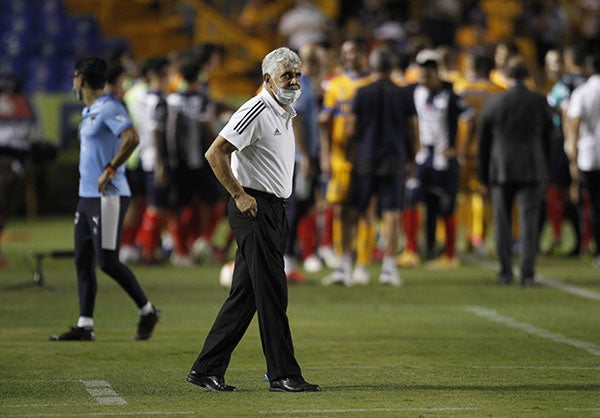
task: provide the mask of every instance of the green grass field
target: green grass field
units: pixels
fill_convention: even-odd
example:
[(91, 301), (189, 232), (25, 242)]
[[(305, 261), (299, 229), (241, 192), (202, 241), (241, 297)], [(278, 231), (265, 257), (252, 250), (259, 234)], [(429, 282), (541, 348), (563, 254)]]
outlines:
[(270, 393), (263, 379), (265, 365), (255, 320), (234, 354), (225, 380), (239, 388), (237, 393), (212, 393), (185, 382), (186, 375), (227, 292), (218, 285), (218, 265), (187, 268), (133, 266), (151, 300), (163, 310), (163, 317), (151, 341), (132, 342), (138, 317), (134, 305), (114, 282), (100, 272), (95, 321), (95, 343), (59, 343), (46, 341), (50, 334), (64, 331), (78, 319), (75, 272), (71, 259), (44, 259), (44, 279), (55, 291), (46, 290), (32, 282), (33, 263), (27, 253), (72, 248), (72, 219), (63, 218), (34, 221), (12, 221), (6, 232), (10, 240), (2, 245), (14, 267), (0, 270), (0, 416), (28, 417), (113, 416), (166, 416), (228, 417), (255, 416), (378, 417), (396, 416), (539, 417), (600, 417), (600, 271), (590, 268), (590, 259), (539, 258), (538, 272), (545, 284), (541, 288), (496, 287), (494, 259), (468, 258), (458, 270), (433, 271), (422, 268), (401, 271), (406, 285), (400, 288), (381, 287), (374, 279), (368, 287), (324, 287), (317, 283), (322, 274), (310, 276), (315, 285), (290, 286), (289, 314), (297, 356), (307, 380), (321, 385), (323, 392), (306, 394)]

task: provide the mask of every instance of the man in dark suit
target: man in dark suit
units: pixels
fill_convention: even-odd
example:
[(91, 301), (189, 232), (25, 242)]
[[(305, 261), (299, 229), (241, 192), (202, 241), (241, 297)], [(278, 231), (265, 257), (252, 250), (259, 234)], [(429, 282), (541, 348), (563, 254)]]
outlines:
[(544, 184), (549, 178), (550, 137), (552, 125), (546, 99), (526, 88), (525, 81), (529, 76), (529, 70), (524, 60), (520, 57), (515, 57), (509, 61), (507, 73), (510, 79), (510, 86), (507, 91), (490, 98), (483, 108), (479, 123), (479, 171), (480, 179), (485, 188), (490, 188), (493, 207), (497, 253), (500, 264), (498, 284), (511, 284), (513, 280), (512, 265), (512, 241), (511, 232), (513, 203), (516, 197), (519, 206), (521, 251), (520, 274), (520, 285), (525, 286), (535, 286), (535, 264), (537, 252), (538, 220), (542, 204)]

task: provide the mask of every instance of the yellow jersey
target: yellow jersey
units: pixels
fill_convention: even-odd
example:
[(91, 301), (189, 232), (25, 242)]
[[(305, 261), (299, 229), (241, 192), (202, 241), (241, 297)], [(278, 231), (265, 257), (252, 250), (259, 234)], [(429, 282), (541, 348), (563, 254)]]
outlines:
[(357, 89), (371, 83), (371, 77), (368, 73), (357, 77), (352, 76), (347, 73), (342, 73), (333, 77), (329, 82), (324, 94), (323, 105), (323, 110), (332, 113), (332, 125), (331, 138), (332, 148), (336, 146), (345, 146), (347, 139), (347, 128), (348, 120), (352, 112), (352, 104)]
[[(476, 120), (488, 98), (493, 95), (506, 90), (490, 80), (485, 78), (471, 79), (464, 78), (454, 84), (454, 90), (456, 94), (462, 98), (469, 107), (471, 111), (470, 115), (472, 120)], [(460, 121), (457, 142), (459, 146), (464, 145), (468, 142), (470, 134), (466, 128), (464, 121)], [(474, 156), (476, 152), (476, 141), (471, 141), (467, 154), (469, 156)]]

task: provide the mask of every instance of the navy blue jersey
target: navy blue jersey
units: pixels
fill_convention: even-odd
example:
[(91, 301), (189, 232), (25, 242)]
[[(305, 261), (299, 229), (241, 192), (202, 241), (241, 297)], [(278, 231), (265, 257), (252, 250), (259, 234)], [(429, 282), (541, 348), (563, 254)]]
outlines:
[(416, 114), (414, 103), (409, 90), (398, 86), (388, 79), (380, 79), (357, 90), (352, 109), (356, 119), (355, 151), (354, 168), (358, 174), (383, 176), (400, 174), (404, 172), (405, 163), (411, 159), (414, 152), (411, 139), (410, 118)]

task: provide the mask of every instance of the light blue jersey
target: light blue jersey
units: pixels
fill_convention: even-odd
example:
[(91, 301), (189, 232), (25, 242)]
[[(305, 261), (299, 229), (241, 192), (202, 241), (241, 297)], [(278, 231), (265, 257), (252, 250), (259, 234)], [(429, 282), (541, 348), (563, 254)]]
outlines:
[[(124, 105), (109, 95), (102, 95), (89, 107), (84, 108), (82, 114), (83, 118), (80, 127), (80, 161), (79, 168), (80, 176), (79, 197), (100, 197), (102, 193), (98, 192), (98, 179), (119, 148), (121, 140), (119, 136), (124, 130), (132, 126), (132, 122)], [(131, 192), (125, 176), (125, 166), (121, 165), (116, 172), (116, 176), (111, 182), (114, 187), (109, 188), (107, 195), (131, 196)]]

